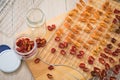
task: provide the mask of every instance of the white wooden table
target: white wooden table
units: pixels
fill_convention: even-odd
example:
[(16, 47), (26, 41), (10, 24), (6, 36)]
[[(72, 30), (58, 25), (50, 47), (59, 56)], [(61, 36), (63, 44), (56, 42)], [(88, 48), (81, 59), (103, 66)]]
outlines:
[[(72, 8), (75, 4), (76, 0), (42, 0), (41, 4), (39, 6), (43, 11), (45, 14), (47, 20), (49, 20), (55, 17), (56, 16), (61, 14), (64, 13)], [(5, 73), (0, 71), (0, 80), (34, 80), (31, 73), (28, 68), (26, 64), (24, 63), (26, 62), (22, 62), (22, 64), (19, 69), (15, 72), (11, 73), (7, 74), (9, 73)], [(9, 37), (8, 37), (4, 35), (0, 32), (0, 44), (8, 44), (13, 50), (13, 41), (15, 37), (15, 34), (13, 36)], [(18, 30), (17, 31), (16, 33), (19, 33), (20, 32), (27, 27), (25, 23), (24, 25), (20, 27), (23, 27)], [(7, 24), (8, 24), (7, 20), (6, 23)]]

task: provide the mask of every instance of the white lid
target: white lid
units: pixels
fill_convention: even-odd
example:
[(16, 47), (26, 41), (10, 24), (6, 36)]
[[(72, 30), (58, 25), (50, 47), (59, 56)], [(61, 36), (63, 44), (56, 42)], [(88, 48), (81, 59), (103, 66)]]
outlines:
[(12, 50), (4, 50), (6, 51), (2, 51), (0, 54), (0, 70), (4, 72), (12, 72), (18, 69), (21, 63), (21, 61), (20, 56), (19, 56)]

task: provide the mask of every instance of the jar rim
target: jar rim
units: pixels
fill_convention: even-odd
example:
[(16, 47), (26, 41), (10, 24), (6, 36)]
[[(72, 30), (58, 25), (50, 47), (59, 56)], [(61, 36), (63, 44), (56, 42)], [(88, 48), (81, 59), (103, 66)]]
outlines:
[[(31, 24), (37, 24), (41, 22), (41, 24), (44, 22), (45, 18), (45, 16), (42, 10), (38, 8), (33, 8), (31, 9), (27, 12), (26, 17), (27, 21)], [(37, 21), (33, 21), (29, 19), (29, 16), (32, 11), (36, 11), (35, 10), (40, 12), (42, 15), (41, 19)]]

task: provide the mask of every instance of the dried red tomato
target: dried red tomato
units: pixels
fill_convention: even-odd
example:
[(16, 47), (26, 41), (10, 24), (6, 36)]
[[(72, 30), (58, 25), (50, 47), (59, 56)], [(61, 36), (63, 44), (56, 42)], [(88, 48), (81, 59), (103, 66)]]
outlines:
[(40, 62), (40, 58), (36, 58), (34, 61), (36, 64)]

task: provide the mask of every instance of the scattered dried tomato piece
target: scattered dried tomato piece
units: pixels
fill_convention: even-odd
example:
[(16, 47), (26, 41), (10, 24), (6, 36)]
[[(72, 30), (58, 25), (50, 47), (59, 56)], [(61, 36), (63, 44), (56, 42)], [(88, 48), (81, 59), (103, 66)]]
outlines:
[(105, 65), (105, 69), (108, 70), (110, 69), (110, 66), (107, 62)]
[(53, 31), (56, 27), (56, 25), (54, 24), (50, 25), (52, 26), (48, 25), (47, 27), (49, 31)]
[(89, 64), (93, 64), (95, 59), (93, 56), (89, 56), (88, 58), (88, 62)]
[(82, 57), (85, 53), (84, 51), (79, 51), (79, 53)]
[(44, 39), (37, 38), (36, 40), (37, 46), (37, 48), (44, 47), (46, 44), (46, 39), (42, 38)]
[(101, 52), (100, 56), (107, 59), (108, 57), (106, 54), (102, 53)]
[(116, 9), (114, 11), (115, 14), (119, 14), (120, 12), (120, 10)]
[(51, 31), (54, 29), (50, 26), (47, 26), (48, 30)]
[(116, 53), (120, 53), (120, 49), (118, 47), (115, 51)]
[(118, 43), (118, 47), (120, 47), (120, 43)]
[(60, 41), (60, 37), (56, 37), (55, 40), (56, 41)]
[(116, 29), (115, 32), (115, 33), (120, 34), (120, 29)]
[(76, 51), (71, 49), (70, 52), (70, 54), (75, 55), (76, 55)]
[(56, 27), (55, 23), (54, 25), (53, 23), (51, 27), (53, 28), (51, 29), (53, 29), (57, 28)]
[(44, 47), (46, 44), (46, 39), (41, 39), (41, 43), (40, 41), (41, 45), (41, 47)]
[(107, 44), (107, 48), (112, 49), (113, 48), (112, 44)]
[(83, 59), (84, 53), (85, 55), (84, 51), (79, 51), (79, 54), (77, 54), (77, 58), (81, 59), (82, 57)]
[(106, 70), (102, 70), (101, 75), (102, 77), (106, 77), (107, 75), (107, 74)]
[(77, 51), (77, 50), (76, 46), (72, 46), (71, 48), (73, 51)]
[(109, 57), (109, 62), (111, 63), (115, 63), (115, 60), (111, 57)]
[(85, 67), (86, 68), (83, 68), (84, 73), (85, 72), (89, 72), (90, 70), (89, 69)]
[(68, 43), (67, 42), (63, 42), (65, 48), (69, 47), (68, 46)]
[(59, 48), (63, 48), (61, 49), (65, 48), (65, 47), (63, 43), (59, 43)]
[(96, 72), (94, 71), (91, 71), (91, 74), (93, 77), (98, 76), (100, 75)]
[(49, 70), (53, 70), (54, 68), (53, 64), (52, 66), (51, 64), (48, 68)]
[(114, 51), (112, 54), (114, 56), (118, 56), (118, 53)]
[(51, 53), (55, 53), (56, 51), (55, 47), (54, 49), (53, 47), (51, 50)]
[(112, 23), (116, 24), (117, 23), (117, 19), (115, 18), (114, 18)]
[(115, 65), (112, 70), (114, 73), (114, 74), (118, 75), (120, 70), (120, 65)]
[(53, 79), (53, 76), (52, 75), (48, 73), (47, 75), (48, 79)]
[(34, 61), (36, 64), (40, 62), (40, 58), (36, 58)]
[(84, 68), (86, 67), (84, 63), (80, 63), (79, 67), (83, 69)]
[(110, 80), (118, 80), (114, 77), (110, 77)]
[(116, 41), (115, 37), (114, 39), (113, 37), (111, 40), (112, 43), (115, 43)]
[(65, 50), (62, 50), (61, 49), (60, 54), (65, 55), (66, 55), (66, 54)]
[(113, 73), (117, 75), (119, 74), (119, 71), (114, 69), (111, 71), (115, 72)]
[(120, 22), (120, 16), (118, 15), (116, 15), (116, 17)]
[(101, 74), (101, 70), (99, 68), (95, 67), (94, 66), (94, 71), (100, 75)]
[(106, 63), (104, 59), (103, 58), (99, 58), (99, 62), (104, 65)]
[(112, 53), (112, 51), (110, 49), (106, 48), (104, 48), (104, 52), (111, 55)]

